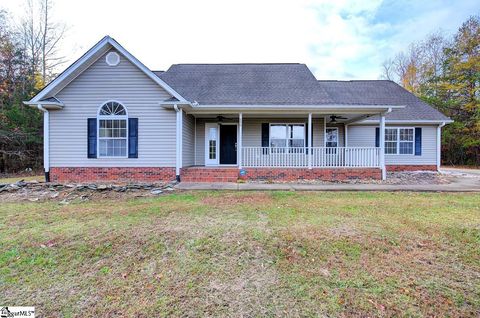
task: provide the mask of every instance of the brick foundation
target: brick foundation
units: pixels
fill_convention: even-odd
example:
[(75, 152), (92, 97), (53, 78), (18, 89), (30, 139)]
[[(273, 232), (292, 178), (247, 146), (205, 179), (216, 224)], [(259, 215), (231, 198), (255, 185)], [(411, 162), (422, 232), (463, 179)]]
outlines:
[(387, 165), (385, 169), (389, 172), (413, 171), (437, 171), (437, 166), (435, 165)]
[(175, 180), (175, 168), (171, 167), (55, 167), (50, 169), (50, 178), (52, 182), (82, 182), (82, 183), (103, 181), (108, 182), (116, 181), (121, 182), (129, 182), (133, 181), (140, 182), (147, 182), (170, 181)]
[(251, 180), (260, 180), (283, 181), (312, 180), (335, 181), (358, 179), (381, 179), (381, 170), (376, 168), (318, 168), (314, 169), (298, 168), (245, 168), (246, 174), (242, 179)]

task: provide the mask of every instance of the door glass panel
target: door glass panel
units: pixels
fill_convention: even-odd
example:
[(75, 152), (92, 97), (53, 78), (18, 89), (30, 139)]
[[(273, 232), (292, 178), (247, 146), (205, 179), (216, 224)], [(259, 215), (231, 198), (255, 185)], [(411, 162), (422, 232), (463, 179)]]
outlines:
[(208, 139), (209, 137), (208, 145), (209, 149), (208, 154), (208, 156), (210, 160), (214, 160), (216, 159), (217, 147), (217, 128), (215, 127), (211, 127), (210, 129), (209, 127)]

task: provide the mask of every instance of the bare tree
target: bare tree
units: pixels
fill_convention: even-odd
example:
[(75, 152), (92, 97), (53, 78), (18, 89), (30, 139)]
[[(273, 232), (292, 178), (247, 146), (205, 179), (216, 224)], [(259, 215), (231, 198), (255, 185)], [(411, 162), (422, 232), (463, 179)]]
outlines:
[(66, 24), (54, 21), (51, 16), (51, 12), (54, 4), (52, 0), (26, 0), (27, 9), (21, 24), (21, 32), (26, 50), (29, 54), (29, 63), (32, 76), (41, 75), (42, 85), (49, 81), (53, 76), (57, 67), (65, 62), (65, 58), (59, 55), (59, 47), (61, 42), (64, 37), (66, 29)]
[(41, 49), (41, 61), (42, 79), (44, 84), (50, 76), (51, 77), (54, 71), (57, 67), (65, 62), (65, 57), (58, 55), (59, 42), (63, 39), (66, 28), (65, 24), (62, 24), (57, 22), (53, 22), (50, 17), (50, 12), (53, 5), (53, 0), (41, 0), (41, 12), (42, 19), (40, 23), (41, 35), (41, 41), (40, 45)]

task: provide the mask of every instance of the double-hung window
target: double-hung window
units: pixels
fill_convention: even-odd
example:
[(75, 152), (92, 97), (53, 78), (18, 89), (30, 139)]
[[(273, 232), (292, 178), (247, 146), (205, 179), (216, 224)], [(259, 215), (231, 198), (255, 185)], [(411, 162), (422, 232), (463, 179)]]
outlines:
[(98, 143), (99, 157), (127, 157), (128, 129), (127, 123), (128, 119), (127, 112), (124, 106), (117, 102), (111, 101), (106, 103), (100, 108), (97, 119), (98, 119)]
[(407, 154), (414, 155), (414, 128), (385, 128), (385, 154)]
[[(291, 153), (296, 148), (305, 148), (305, 124), (270, 124), (270, 147), (274, 148), (287, 148)], [(280, 152), (280, 149), (276, 150)]]

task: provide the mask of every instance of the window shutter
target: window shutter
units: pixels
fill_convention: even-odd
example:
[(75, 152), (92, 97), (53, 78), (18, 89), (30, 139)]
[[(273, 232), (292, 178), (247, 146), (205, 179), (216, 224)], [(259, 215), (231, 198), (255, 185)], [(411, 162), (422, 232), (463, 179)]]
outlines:
[[(269, 147), (269, 123), (262, 123), (262, 129), (261, 127), (262, 133), (261, 139), (262, 147)], [(264, 149), (263, 152), (263, 154), (268, 154), (268, 149)]]
[(138, 158), (138, 118), (129, 118), (128, 121), (128, 157), (131, 158)]
[(379, 139), (380, 135), (380, 128), (378, 127), (376, 127), (375, 134), (375, 147), (380, 147)]
[(421, 156), (422, 154), (422, 128), (416, 127), (415, 130), (415, 156)]
[(90, 158), (97, 158), (97, 119), (95, 118), (88, 118), (87, 121), (87, 127), (88, 131), (87, 136), (87, 157)]

